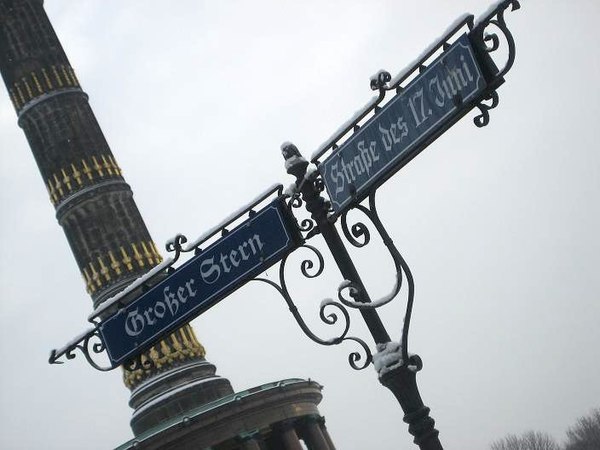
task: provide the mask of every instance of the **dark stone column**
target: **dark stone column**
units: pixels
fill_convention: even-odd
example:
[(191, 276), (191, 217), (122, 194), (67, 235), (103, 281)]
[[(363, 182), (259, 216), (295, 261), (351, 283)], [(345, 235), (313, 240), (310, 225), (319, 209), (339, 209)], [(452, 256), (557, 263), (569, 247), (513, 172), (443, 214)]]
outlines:
[(331, 450), (330, 446), (325, 438), (321, 428), (320, 420), (320, 416), (309, 416), (304, 418), (302, 427), (304, 440), (309, 450)]
[(294, 427), (294, 422), (290, 421), (285, 421), (277, 424), (277, 425), (274, 429), (274, 433), (276, 433), (282, 445), (281, 450), (303, 450), (298, 436)]
[(94, 308), (161, 261), (162, 258), (153, 242), (133, 199), (133, 195), (105, 138), (76, 75), (43, 9), (43, 2), (30, 0), (0, 0), (0, 71), (18, 116), (18, 123), (25, 133), (55, 209), (58, 221), (63, 228), (88, 291), (94, 302)]
[[(160, 263), (162, 258), (148, 231), (134, 200), (132, 190), (126, 182), (75, 73), (44, 10), (42, 0), (0, 0), (0, 72), (18, 117), (18, 124), (24, 131), (56, 212), (57, 220), (63, 228), (88, 292), (96, 307)], [(204, 361), (204, 349), (196, 340), (191, 328), (187, 325), (175, 331), (142, 355), (142, 361), (151, 360), (155, 368), (124, 371), (125, 384), (131, 389), (142, 386), (131, 398), (135, 409), (142, 403), (137, 400), (143, 396), (145, 403), (155, 400), (150, 408), (132, 418), (132, 427), (136, 435), (172, 416), (233, 392), (227, 380), (214, 384), (213, 389), (189, 383), (195, 367)], [(188, 362), (192, 364), (170, 376), (166, 370)], [(176, 396), (166, 395), (165, 391), (181, 386)], [(158, 383), (144, 385), (142, 381), (155, 376)]]
[(329, 446), (330, 450), (336, 450), (333, 442), (328, 432), (327, 428), (325, 424), (325, 418), (323, 417), (319, 417), (319, 424), (320, 424), (323, 435)]

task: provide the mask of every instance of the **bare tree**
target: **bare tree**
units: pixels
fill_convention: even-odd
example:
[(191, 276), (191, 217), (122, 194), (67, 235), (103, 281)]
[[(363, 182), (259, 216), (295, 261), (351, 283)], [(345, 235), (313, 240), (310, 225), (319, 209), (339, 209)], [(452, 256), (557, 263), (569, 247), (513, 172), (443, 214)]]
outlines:
[(544, 432), (532, 431), (528, 431), (518, 436), (511, 434), (503, 438), (492, 443), (491, 450), (560, 450), (560, 446), (556, 442), (550, 435)]
[(565, 450), (596, 450), (600, 449), (600, 409), (594, 409), (591, 414), (580, 418), (575, 425), (567, 430), (567, 441), (565, 446)]

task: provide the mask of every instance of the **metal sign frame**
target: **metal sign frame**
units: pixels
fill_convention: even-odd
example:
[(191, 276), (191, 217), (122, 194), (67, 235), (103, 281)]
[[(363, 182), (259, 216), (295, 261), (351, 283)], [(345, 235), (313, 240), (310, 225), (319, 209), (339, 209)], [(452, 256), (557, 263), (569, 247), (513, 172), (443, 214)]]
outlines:
[(367, 196), (371, 188), (381, 184), (419, 153), (438, 136), (445, 132), (459, 119), (474, 107), (474, 101), (488, 86), (467, 35), (463, 34), (442, 54), (393, 98), (354, 134), (326, 158), (319, 166), (334, 211), (338, 215), (354, 202), (359, 202)]

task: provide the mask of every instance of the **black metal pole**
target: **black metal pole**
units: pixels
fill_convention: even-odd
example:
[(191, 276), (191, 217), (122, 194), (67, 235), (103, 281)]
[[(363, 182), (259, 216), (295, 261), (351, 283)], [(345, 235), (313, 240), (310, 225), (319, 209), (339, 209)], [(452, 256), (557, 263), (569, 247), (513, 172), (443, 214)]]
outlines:
[[(296, 185), (319, 231), (322, 235), (343, 277), (359, 289), (353, 295), (356, 301), (370, 304), (371, 300), (348, 252), (334, 224), (327, 217), (328, 209), (327, 204), (311, 179), (307, 179), (306, 174), (308, 163), (300, 154), (297, 148), (292, 144), (285, 144), (282, 150), (286, 163), (287, 172), (296, 177)], [(416, 373), (408, 368), (408, 362), (404, 361), (403, 365), (384, 374), (380, 378), (380, 382), (392, 392), (400, 404), (405, 415), (404, 420), (409, 426), (409, 433), (414, 436), (414, 442), (423, 450), (444, 450), (438, 438), (439, 432), (434, 428), (435, 422), (429, 415), (429, 408), (425, 407), (419, 393), (416, 382)], [(390, 342), (390, 338), (376, 310), (372, 309), (361, 309), (360, 311), (371, 334), (376, 344), (384, 344)]]

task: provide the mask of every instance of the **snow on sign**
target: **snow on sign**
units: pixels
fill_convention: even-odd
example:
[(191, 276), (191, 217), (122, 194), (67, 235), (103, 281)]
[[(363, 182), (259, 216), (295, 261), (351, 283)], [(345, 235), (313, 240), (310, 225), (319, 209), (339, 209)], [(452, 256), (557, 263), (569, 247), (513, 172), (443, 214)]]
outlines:
[(339, 214), (354, 201), (359, 201), (368, 195), (370, 188), (385, 181), (386, 177), (407, 163), (472, 107), (472, 102), (485, 89), (486, 84), (467, 35), (465, 33), (421, 74), (389, 102), (357, 132), (320, 164), (319, 169), (325, 183), (334, 211)]
[(111, 362), (116, 366), (138, 354), (166, 334), (188, 322), (210, 308), (254, 277), (278, 261), (300, 244), (301, 239), (295, 223), (282, 198), (278, 198), (180, 267), (176, 271), (99, 325), (100, 332)]

